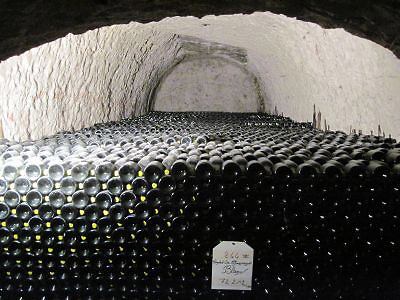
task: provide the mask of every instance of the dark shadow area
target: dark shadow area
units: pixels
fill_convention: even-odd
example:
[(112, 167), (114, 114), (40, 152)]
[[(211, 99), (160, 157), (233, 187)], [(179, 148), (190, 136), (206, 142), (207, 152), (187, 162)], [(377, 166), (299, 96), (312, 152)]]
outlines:
[(0, 0), (0, 60), (4, 60), (10, 56), (17, 55), (34, 47), (64, 36), (69, 33), (79, 34), (91, 29), (113, 24), (128, 23), (132, 21), (145, 23), (160, 20), (166, 17), (190, 15), (200, 17), (211, 14), (216, 15), (241, 13), (248, 14), (257, 11), (268, 11), (293, 17), (306, 21), (314, 22), (326, 28), (343, 28), (352, 33), (371, 40), (391, 50), (398, 56), (400, 55), (400, 37), (399, 33), (400, 15), (400, 3), (396, 0), (368, 1), (356, 0), (324, 1), (306, 0), (302, 1), (284, 0), (279, 1), (275, 0), (221, 0), (217, 1), (193, 0), (140, 0), (136, 1), (126, 0), (113, 1), (105, 0), (84, 0), (28, 1)]

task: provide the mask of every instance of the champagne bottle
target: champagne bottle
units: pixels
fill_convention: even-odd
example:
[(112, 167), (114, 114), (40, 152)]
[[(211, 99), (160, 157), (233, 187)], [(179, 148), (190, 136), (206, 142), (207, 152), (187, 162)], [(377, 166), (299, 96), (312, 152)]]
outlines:
[(59, 190), (53, 190), (49, 195), (49, 199), (50, 203), (54, 210), (55, 209), (59, 209), (65, 204), (66, 200), (66, 198), (64, 194), (61, 190), (57, 189)]
[(53, 181), (49, 178), (51, 177), (43, 176), (45, 177), (40, 177), (37, 182), (37, 188), (39, 192), (43, 195), (47, 195), (52, 191), (54, 186)]
[(134, 179), (132, 183), (132, 190), (136, 196), (144, 196), (148, 192), (150, 188), (149, 183), (144, 177), (138, 177)]
[(32, 209), (31, 208), (28, 204), (24, 203), (20, 203), (17, 207), (16, 210), (16, 214), (18, 218), (24, 222), (29, 220), (32, 217), (33, 213)]
[(112, 205), (113, 199), (111, 194), (107, 191), (103, 191), (99, 193), (98, 193), (95, 198), (95, 202), (99, 209), (106, 210)]
[(133, 162), (128, 162), (123, 165), (123, 167), (122, 165), (118, 171), (120, 177), (123, 183), (130, 183), (134, 179), (137, 174), (139, 170), (139, 168), (137, 164)]
[[(397, 239), (400, 196), (400, 180), (399, 145), (394, 139), (386, 137), (319, 129), (320, 121), (316, 114), (314, 127), (309, 122), (296, 122), (277, 114), (277, 108), (275, 114), (257, 113), (189, 112), (180, 113), (152, 112), (142, 116), (99, 124), (78, 130), (58, 133), (41, 139), (22, 142), (0, 140), (0, 295), (7, 299), (36, 297), (61, 298), (91, 298), (196, 299), (240, 299), (286, 298), (291, 299), (338, 298), (396, 298), (398, 272), (394, 258), (400, 249)], [(239, 240), (247, 243), (255, 250), (252, 291), (209, 290), (212, 249), (222, 240)]]
[(100, 191), (101, 187), (100, 183), (97, 179), (96, 177), (87, 177), (83, 183), (83, 187), (84, 193), (88, 195), (89, 196), (95, 196)]
[(9, 206), (8, 205), (4, 203), (0, 203), (0, 220), (5, 220), (8, 216), (10, 212)]
[(127, 190), (122, 193), (121, 193), (120, 197), (121, 201), (121, 205), (126, 209), (133, 209), (138, 202), (139, 201), (137, 197), (133, 192), (134, 191)]
[(72, 195), (76, 190), (77, 187), (75, 182), (71, 176), (67, 176), (62, 179), (60, 183), (60, 189), (62, 192), (63, 193), (68, 196)]
[(119, 196), (123, 190), (123, 184), (122, 180), (118, 177), (111, 177), (107, 182), (107, 188), (110, 193), (115, 196)]
[(21, 195), (24, 195), (28, 193), (31, 188), (31, 184), (28, 178), (27, 177), (19, 176), (19, 177), (15, 179), (14, 184), (16, 192), (17, 192)]
[(149, 163), (144, 170), (144, 176), (146, 180), (150, 183), (158, 183), (164, 172), (164, 166), (161, 162), (157, 161), (153, 161)]

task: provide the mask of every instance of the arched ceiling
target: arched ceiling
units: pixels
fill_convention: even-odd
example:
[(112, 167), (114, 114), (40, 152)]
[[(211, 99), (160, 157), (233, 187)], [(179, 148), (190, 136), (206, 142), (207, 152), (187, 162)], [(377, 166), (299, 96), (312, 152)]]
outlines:
[(219, 15), (223, 14), (250, 13), (257, 11), (268, 11), (293, 17), (306, 21), (317, 23), (326, 28), (343, 28), (352, 33), (371, 40), (393, 51), (400, 58), (400, 0), (394, 0), (297, 0), (134, 0), (40, 0), (0, 0), (0, 62), (11, 56), (20, 54), (29, 49), (64, 36), (69, 33), (82, 33), (90, 29), (112, 24), (127, 23), (133, 21), (145, 23), (162, 19), (166, 17), (191, 15), (199, 17), (210, 14)]

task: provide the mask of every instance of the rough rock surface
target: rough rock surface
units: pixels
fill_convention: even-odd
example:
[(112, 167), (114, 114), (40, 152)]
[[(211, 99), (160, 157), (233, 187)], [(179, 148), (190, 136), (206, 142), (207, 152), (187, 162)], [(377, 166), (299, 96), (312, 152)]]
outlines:
[(149, 99), (148, 110), (177, 111), (185, 111), (190, 110), (203, 111), (246, 112), (265, 111), (264, 93), (260, 88), (260, 78), (248, 70), (248, 57), (246, 49), (226, 44), (218, 43), (183, 35), (179, 35), (181, 47), (184, 54), (174, 67), (167, 71), (162, 77)]
[[(271, 111), (276, 105), (278, 111), (297, 120), (311, 120), (314, 103), (332, 128), (348, 132), (350, 127), (368, 132), (376, 129), (379, 123), (386, 133), (400, 138), (400, 61), (388, 50), (372, 42), (354, 36), (340, 29), (326, 30), (317, 25), (270, 13), (256, 13), (252, 15), (210, 16), (199, 19), (194, 17), (165, 19), (160, 23), (119, 25), (101, 28), (81, 35), (71, 35), (34, 49), (0, 63), (0, 103), (3, 132), (6, 138), (19, 139), (36, 138), (59, 131), (89, 126), (96, 122), (107, 121), (142, 113), (153, 107), (155, 90), (164, 76), (188, 56), (203, 54), (214, 56), (218, 51), (243, 62), (248, 72), (258, 80), (257, 85), (264, 103), (257, 105), (257, 111), (262, 106)], [(229, 45), (219, 49), (214, 43)], [(188, 40), (187, 36), (193, 36), (199, 40)]]
[(17, 140), (40, 138), (61, 130), (70, 130), (92, 125), (97, 122), (115, 120), (142, 113), (147, 109), (145, 99), (147, 99), (153, 85), (157, 83), (157, 75), (166, 72), (179, 54), (179, 43), (176, 35), (157, 32), (140, 24), (134, 23), (127, 25), (119, 25), (97, 29), (81, 35), (70, 35), (66, 37), (30, 50), (20, 56), (10, 58), (0, 64), (0, 103), (4, 137)]
[(257, 11), (270, 11), (274, 13), (296, 17), (301, 20), (314, 22), (326, 28), (344, 28), (351, 33), (368, 38), (392, 50), (398, 57), (400, 53), (400, 2), (396, 0), (292, 0), (147, 0), (51, 0), (1, 0), (0, 5), (0, 61), (34, 47), (64, 36), (69, 33), (77, 34), (103, 26), (134, 21), (143, 23), (160, 20), (166, 17), (179, 16), (189, 16), (222, 15), (238, 13), (251, 13)]
[(194, 59), (186, 60), (180, 63), (167, 74), (161, 83), (154, 99), (154, 110), (163, 111), (203, 111), (242, 112), (253, 112), (258, 111), (259, 96), (257, 92), (257, 88), (252, 77), (239, 65), (226, 59), (215, 57), (204, 57)]
[[(0, 134), (6, 138), (15, 140), (36, 139), (63, 130), (71, 130), (93, 125), (94, 123), (115, 120), (145, 113), (154, 108), (153, 97), (162, 78), (180, 62), (199, 57), (223, 58), (239, 65), (250, 81), (246, 92), (253, 95), (253, 106), (249, 105), (251, 111), (264, 111), (264, 105), (257, 78), (246, 70), (247, 53), (244, 49), (160, 31), (155, 28), (157, 24), (146, 24), (132, 23), (127, 25), (116, 25), (91, 31), (81, 35), (71, 35), (30, 50), (23, 54), (0, 63), (0, 114), (3, 130)], [(227, 78), (222, 78), (222, 84), (227, 82)], [(185, 108), (190, 109), (190, 105)]]
[(349, 133), (350, 128), (369, 133), (372, 129), (376, 135), (379, 124), (386, 133), (400, 138), (400, 61), (387, 49), (368, 40), (360, 38), (346, 32), (342, 29), (323, 29), (318, 25), (266, 12), (249, 15), (219, 16), (207, 16), (201, 19), (193, 17), (179, 17), (169, 18), (157, 23), (159, 30), (192, 36), (247, 49), (248, 59), (248, 69), (258, 77), (264, 96), (266, 109), (277, 107), (278, 112), (301, 121), (312, 120), (313, 104), (322, 112), (322, 123), (325, 118), (331, 129), (342, 130)]

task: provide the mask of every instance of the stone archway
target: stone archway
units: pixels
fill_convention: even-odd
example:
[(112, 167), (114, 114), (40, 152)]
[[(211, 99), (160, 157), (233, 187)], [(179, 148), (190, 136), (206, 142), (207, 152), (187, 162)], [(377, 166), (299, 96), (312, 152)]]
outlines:
[(164, 76), (159, 85), (152, 102), (154, 103), (153, 109), (163, 111), (214, 111), (237, 112), (253, 112), (260, 111), (259, 103), (263, 102), (260, 98), (255, 78), (244, 67), (233, 61), (225, 58), (217, 57), (199, 57), (184, 60), (178, 64)]

